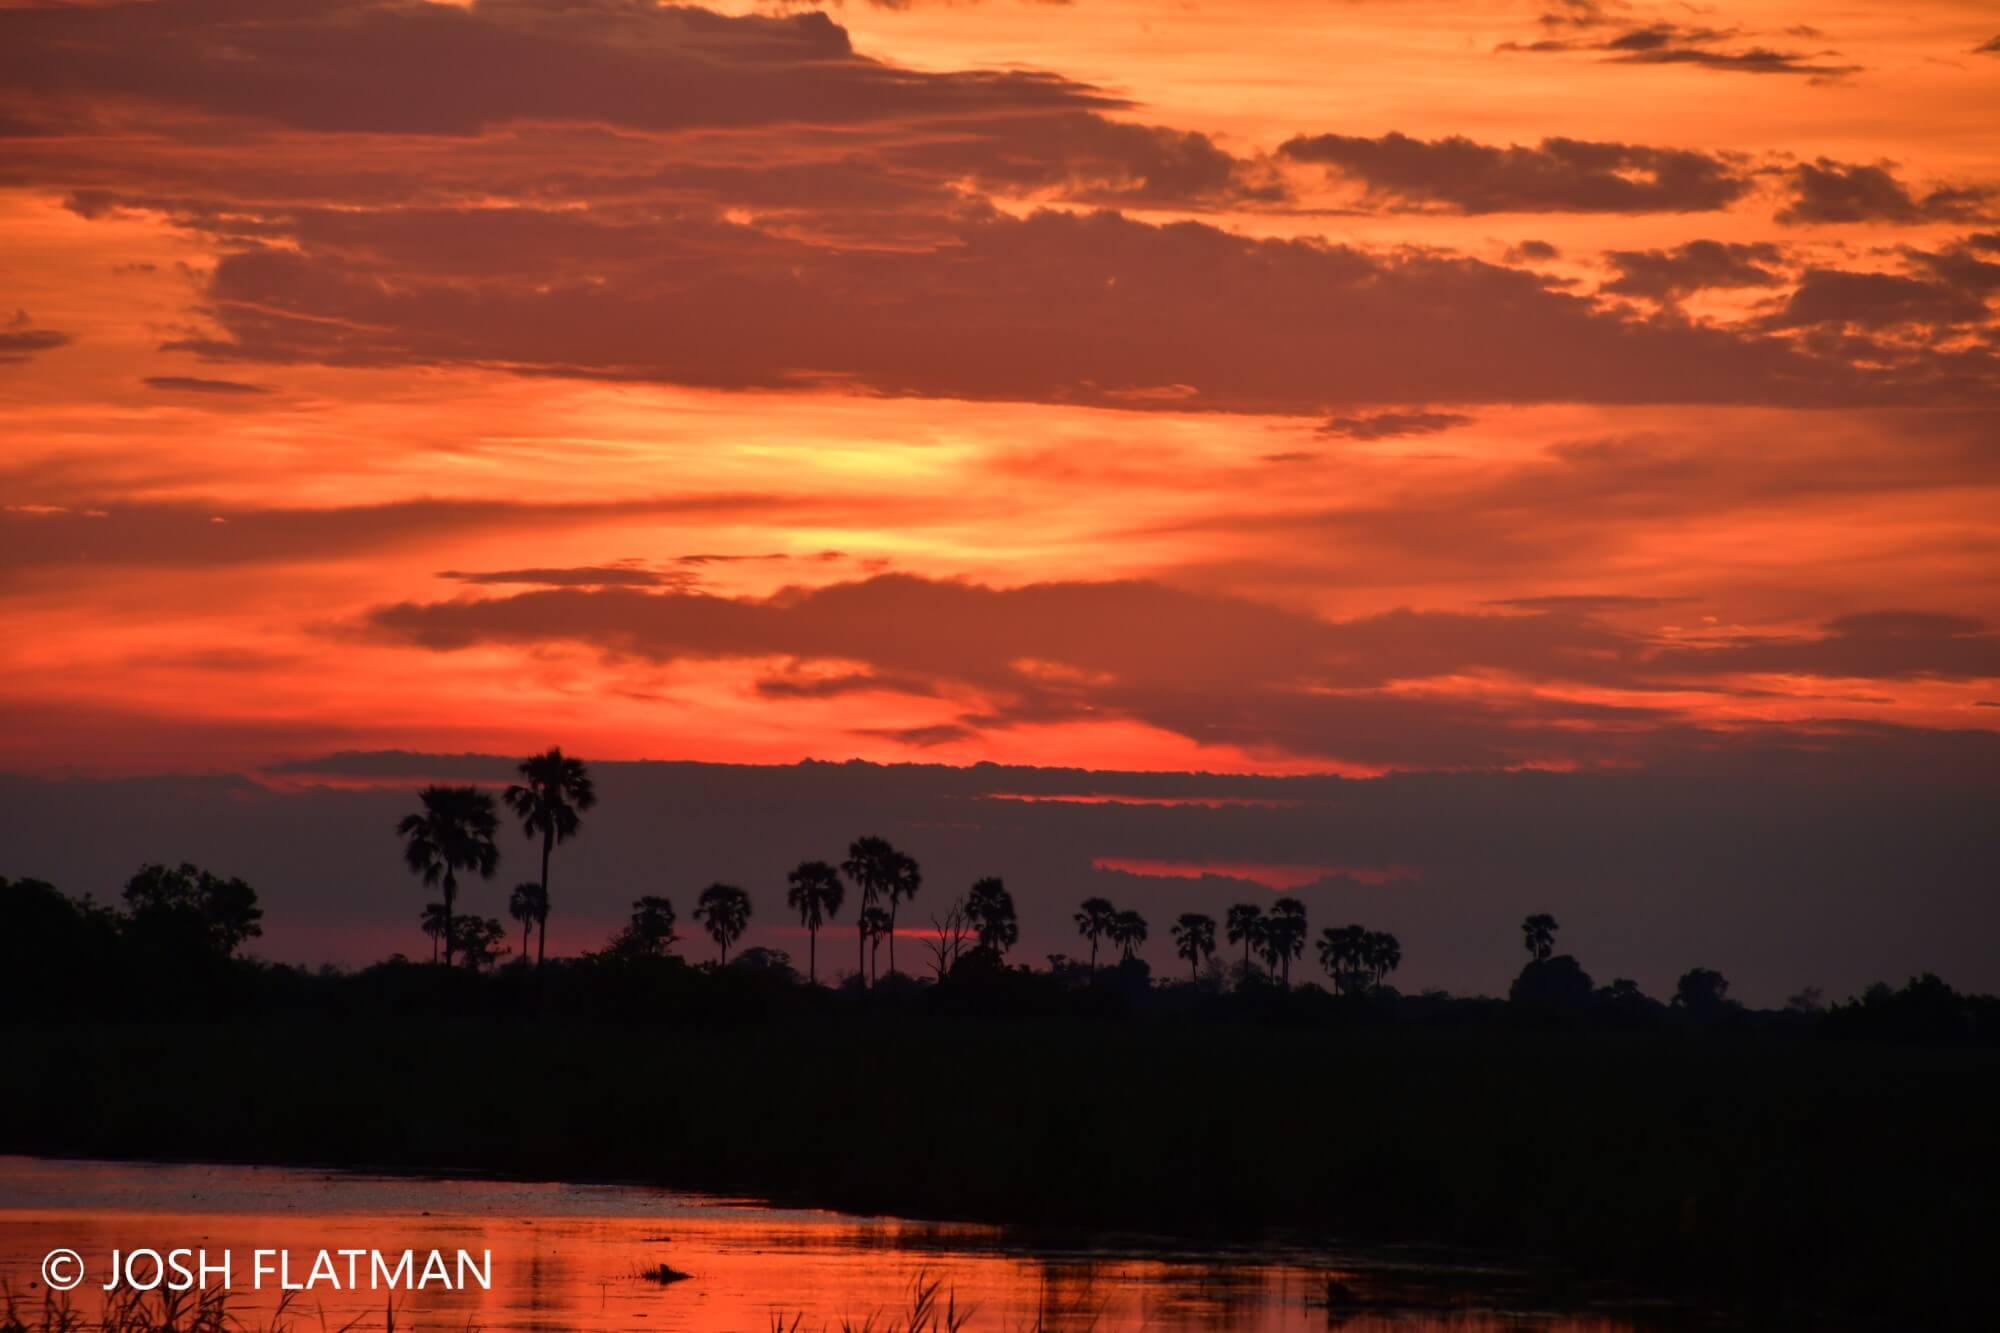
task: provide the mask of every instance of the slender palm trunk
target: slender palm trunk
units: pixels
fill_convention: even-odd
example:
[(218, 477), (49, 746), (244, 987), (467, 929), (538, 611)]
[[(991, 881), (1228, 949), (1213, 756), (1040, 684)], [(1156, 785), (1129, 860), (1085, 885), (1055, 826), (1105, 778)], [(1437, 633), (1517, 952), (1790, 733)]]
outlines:
[(454, 936), (453, 909), (455, 899), (456, 883), (455, 876), (449, 869), (443, 880), (444, 930), (444, 961), (447, 968), (452, 965)]
[(542, 849), (541, 904), (539, 933), (536, 956), (536, 965), (539, 969), (545, 957), (546, 926), (549, 898), (549, 869), (553, 838), (553, 829), (545, 829)]
[(809, 932), (809, 984), (816, 986), (816, 947), (817, 927), (810, 927)]
[(864, 985), (867, 981), (867, 929), (865, 923), (857, 924), (857, 976)]
[(889, 916), (889, 927), (888, 934), (891, 975), (895, 974), (894, 950), (895, 936), (895, 925), (897, 905), (896, 899), (892, 895)]
[(1094, 934), (1091, 938), (1091, 951), (1090, 968), (1093, 973), (1097, 970), (1097, 962), (1098, 942), (1097, 938)]
[(523, 943), (522, 958), (525, 962), (528, 953), (531, 929), (533, 924), (533, 916), (531, 915), (523, 920)]

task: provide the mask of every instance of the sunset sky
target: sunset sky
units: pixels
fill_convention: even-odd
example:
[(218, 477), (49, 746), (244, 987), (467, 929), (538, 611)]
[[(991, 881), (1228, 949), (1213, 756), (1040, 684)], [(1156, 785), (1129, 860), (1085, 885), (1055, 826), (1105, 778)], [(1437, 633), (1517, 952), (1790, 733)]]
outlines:
[(1540, 769), (1691, 774), (1860, 770), (1992, 785), (2000, 759), (2000, 18), (1989, 0), (1711, 5), (1577, 0), (960, 3), (657, 7), (642, 0), (155, 0), (0, 4), (0, 769), (35, 777), (276, 772), (331, 751), (521, 752), (556, 742), (592, 758), (787, 763), (807, 758), (1285, 775)]
[(1747, 746), (1925, 745), (1946, 730), (1999, 730), (2000, 405), (2000, 55), (1989, 5), (1125, 4), (1115, 0), (718, 12), (621, 0), (519, 0), (458, 6), (372, 0), (156, 0), (0, 9), (4, 579), (9, 764), (43, 772), (239, 768), (333, 748), (522, 749), (554, 736), (591, 755), (759, 760), (854, 756), (1276, 771), (1640, 764)]

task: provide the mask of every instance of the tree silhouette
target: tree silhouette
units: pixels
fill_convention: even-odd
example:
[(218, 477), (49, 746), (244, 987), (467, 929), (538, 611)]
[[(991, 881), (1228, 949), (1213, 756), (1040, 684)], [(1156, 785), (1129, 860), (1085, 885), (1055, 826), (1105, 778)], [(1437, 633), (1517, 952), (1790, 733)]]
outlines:
[(1111, 935), (1118, 913), (1110, 900), (1100, 897), (1092, 897), (1083, 901), (1074, 917), (1079, 933), (1089, 940), (1091, 945), (1090, 967), (1092, 972), (1096, 971), (1099, 939)]
[(869, 979), (871, 986), (875, 981), (881, 941), (884, 936), (890, 933), (892, 925), (889, 913), (881, 907), (870, 907), (861, 914), (860, 929), (864, 941), (868, 947)]
[(554, 748), (524, 760), (516, 767), (522, 782), (509, 786), (504, 793), (505, 803), (521, 821), (526, 837), (542, 839), (540, 887), (539, 931), (535, 963), (540, 967), (545, 951), (550, 858), (553, 847), (578, 833), (581, 813), (593, 807), (596, 800), (593, 783), (582, 761), (563, 755), (561, 748)]
[(1148, 924), (1142, 915), (1135, 910), (1128, 909), (1117, 912), (1111, 924), (1109, 932), (1112, 941), (1121, 948), (1123, 960), (1130, 961), (1135, 955), (1135, 951), (1148, 939)]
[(717, 882), (703, 890), (698, 899), (694, 914), (717, 944), (719, 951), (719, 964), (726, 966), (728, 948), (744, 933), (751, 915), (751, 899), (742, 888)]
[(1216, 922), (1208, 915), (1190, 912), (1181, 915), (1171, 929), (1177, 953), (1190, 963), (1191, 982), (1199, 982), (1199, 962), (1205, 957), (1212, 956), (1215, 950)]
[(475, 972), (492, 964), (508, 951), (500, 946), (507, 933), (501, 922), (493, 918), (468, 915), (453, 919), (452, 929), (463, 966)]
[(1264, 921), (1263, 909), (1256, 904), (1240, 903), (1230, 907), (1226, 915), (1226, 938), (1230, 944), (1242, 943), (1244, 947), (1244, 967), (1248, 972), (1253, 949), (1261, 949)]
[(853, 841), (841, 869), (859, 892), (859, 914), (857, 918), (857, 976), (868, 972), (866, 954), (869, 941), (867, 913), (875, 907), (892, 882), (900, 854), (883, 838), (865, 835)]
[(492, 877), (500, 855), (494, 840), (498, 825), (493, 796), (476, 788), (432, 785), (419, 792), (422, 810), (405, 817), (398, 825), (398, 832), (405, 840), (405, 860), (411, 870), (421, 875), (425, 886), (442, 885), (445, 964), (451, 965), (455, 941), (452, 922), (460, 871), (476, 871), (483, 879)]
[(1727, 996), (1730, 984), (1723, 975), (1712, 969), (1696, 967), (1683, 974), (1678, 982), (1672, 1006), (1705, 1017), (1721, 1012), (1728, 1007)]
[(1552, 954), (1556, 935), (1561, 926), (1552, 915), (1542, 913), (1528, 916), (1523, 921), (1521, 927), (1525, 946), (1535, 961), (1546, 961)]
[(1379, 990), (1388, 974), (1400, 967), (1401, 957), (1400, 943), (1391, 932), (1365, 932), (1361, 947), (1362, 960), (1370, 974), (1372, 987)]
[(523, 927), (523, 947), (521, 957), (525, 961), (528, 955), (531, 928), (539, 922), (545, 921), (547, 913), (547, 903), (544, 885), (534, 881), (526, 881), (516, 886), (510, 895), (509, 906), (510, 916)]
[(447, 919), (444, 904), (436, 901), (425, 904), (420, 917), (422, 930), (431, 939), (433, 946), (432, 964), (437, 964), (440, 945), (447, 932)]
[(922, 880), (920, 869), (914, 858), (897, 851), (889, 864), (885, 894), (888, 905), (888, 938), (891, 975), (896, 974), (895, 953), (895, 924), (898, 904), (915, 897), (921, 888)]
[(809, 984), (816, 984), (816, 940), (818, 929), (840, 911), (844, 898), (844, 886), (835, 867), (823, 861), (809, 861), (800, 863), (788, 876), (787, 905), (799, 913), (801, 924), (809, 931)]
[(620, 955), (662, 957), (677, 940), (675, 910), (669, 898), (658, 895), (645, 895), (635, 900), (628, 923), (612, 941), (612, 950)]
[(1289, 964), (1292, 959), (1302, 954), (1308, 931), (1306, 911), (1303, 903), (1296, 898), (1286, 897), (1277, 900), (1263, 922), (1264, 950), (1276, 969), (1282, 969), (1282, 984), (1289, 987)]
[(229, 957), (248, 939), (260, 936), (262, 912), (254, 889), (240, 878), (225, 879), (186, 862), (175, 868), (154, 864), (144, 864), (125, 886), (123, 896), (129, 915), (129, 928), (140, 938), (172, 952), (203, 953)]
[(972, 922), (979, 946), (987, 948), (1004, 957), (1005, 951), (1018, 941), (1019, 931), (1015, 905), (1002, 880), (989, 876), (974, 883), (965, 901), (964, 914)]

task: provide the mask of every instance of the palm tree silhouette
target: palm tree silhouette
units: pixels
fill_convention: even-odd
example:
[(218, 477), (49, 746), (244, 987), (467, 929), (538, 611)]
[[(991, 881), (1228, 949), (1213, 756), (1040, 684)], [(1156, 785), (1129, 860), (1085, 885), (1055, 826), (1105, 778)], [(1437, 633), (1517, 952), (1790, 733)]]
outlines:
[(889, 921), (888, 936), (891, 975), (896, 974), (895, 955), (895, 921), (899, 902), (915, 898), (922, 884), (920, 868), (914, 858), (897, 851), (890, 863), (886, 894)]
[(844, 886), (835, 868), (824, 861), (809, 861), (800, 863), (788, 876), (787, 905), (800, 914), (801, 923), (809, 932), (809, 984), (816, 984), (816, 936), (822, 925), (838, 913), (844, 900)]
[(517, 885), (510, 895), (509, 912), (513, 919), (523, 926), (523, 947), (521, 956), (524, 962), (527, 958), (531, 926), (546, 919), (547, 905), (544, 886), (534, 881), (528, 881)]
[(1363, 940), (1362, 951), (1365, 963), (1372, 977), (1372, 985), (1379, 990), (1388, 974), (1400, 966), (1401, 958), (1400, 943), (1393, 934), (1386, 932), (1367, 932)]
[(876, 965), (879, 960), (880, 943), (883, 937), (891, 932), (892, 926), (889, 913), (880, 907), (871, 907), (862, 912), (860, 926), (863, 939), (869, 947), (869, 977), (871, 986), (876, 979)]
[(442, 885), (444, 961), (447, 967), (451, 965), (454, 942), (453, 919), (459, 871), (476, 871), (483, 879), (493, 876), (499, 855), (494, 839), (498, 825), (493, 796), (476, 788), (432, 785), (419, 792), (422, 811), (407, 816), (398, 824), (398, 834), (406, 840), (405, 861), (412, 871), (420, 874), (425, 886)]
[(1368, 932), (1358, 923), (1343, 927), (1323, 929), (1318, 947), (1321, 963), (1333, 979), (1337, 993), (1346, 993), (1366, 962)]
[(1302, 953), (1308, 930), (1306, 911), (1303, 903), (1296, 898), (1284, 897), (1275, 902), (1270, 913), (1264, 920), (1264, 951), (1276, 968), (1282, 968), (1282, 984), (1289, 987), (1289, 962)]
[(595, 805), (594, 785), (582, 761), (564, 755), (558, 746), (545, 752), (521, 761), (516, 770), (523, 781), (508, 787), (503, 795), (508, 807), (521, 820), (525, 836), (542, 839), (539, 928), (536, 962), (540, 967), (545, 951), (550, 855), (554, 846), (574, 836), (580, 828), (580, 813)]
[(440, 901), (426, 904), (421, 914), (422, 931), (433, 941), (433, 964), (437, 963), (440, 943), (447, 933), (445, 907)]
[(1240, 903), (1230, 907), (1226, 915), (1226, 937), (1229, 943), (1242, 943), (1244, 947), (1244, 966), (1247, 971), (1250, 967), (1252, 949), (1262, 949), (1264, 913), (1257, 904)]
[(1341, 965), (1345, 960), (1344, 943), (1341, 932), (1332, 927), (1322, 929), (1316, 945), (1316, 951), (1321, 966), (1333, 981), (1337, 993), (1341, 988), (1340, 971)]
[(1121, 947), (1123, 960), (1132, 961), (1136, 949), (1144, 943), (1148, 936), (1148, 926), (1143, 916), (1135, 910), (1120, 910), (1114, 918), (1109, 932), (1113, 942)]
[(1561, 926), (1551, 914), (1542, 913), (1525, 917), (1521, 926), (1525, 947), (1536, 961), (1545, 961), (1551, 956), (1556, 934)]
[(1019, 931), (1015, 905), (1002, 880), (996, 877), (978, 879), (972, 887), (965, 902), (964, 912), (974, 925), (979, 944), (1003, 956), (1008, 949), (1018, 941)]
[(841, 869), (859, 891), (859, 914), (857, 918), (857, 976), (867, 973), (866, 955), (869, 937), (867, 915), (887, 890), (895, 872), (895, 863), (900, 854), (883, 838), (865, 835), (853, 841)]
[(1191, 982), (1199, 982), (1198, 965), (1203, 957), (1212, 956), (1215, 950), (1216, 923), (1211, 916), (1191, 912), (1182, 914), (1172, 927), (1172, 935), (1175, 941), (1178, 954), (1190, 962)]
[(693, 914), (704, 926), (719, 948), (719, 965), (727, 966), (727, 949), (744, 933), (751, 915), (751, 902), (747, 893), (739, 887), (716, 882), (702, 891)]
[(1091, 945), (1090, 967), (1092, 972), (1096, 972), (1099, 938), (1110, 935), (1118, 913), (1110, 900), (1100, 897), (1092, 897), (1083, 901), (1074, 917), (1079, 933), (1088, 939)]

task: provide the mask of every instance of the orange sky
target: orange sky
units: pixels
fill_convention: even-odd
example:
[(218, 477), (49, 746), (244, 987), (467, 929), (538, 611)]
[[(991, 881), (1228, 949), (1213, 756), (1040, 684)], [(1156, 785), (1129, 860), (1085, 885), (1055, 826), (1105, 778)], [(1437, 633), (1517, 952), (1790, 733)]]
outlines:
[(1990, 763), (2000, 705), (2000, 48), (1990, 4), (1143, 4), (1136, 0), (664, 11), (633, 0), (0, 3), (0, 695), (0, 768), (46, 774), (244, 769), (341, 748), (518, 752), (555, 742), (593, 757), (788, 761), (806, 756), (1268, 772), (1704, 764), (1764, 748)]

